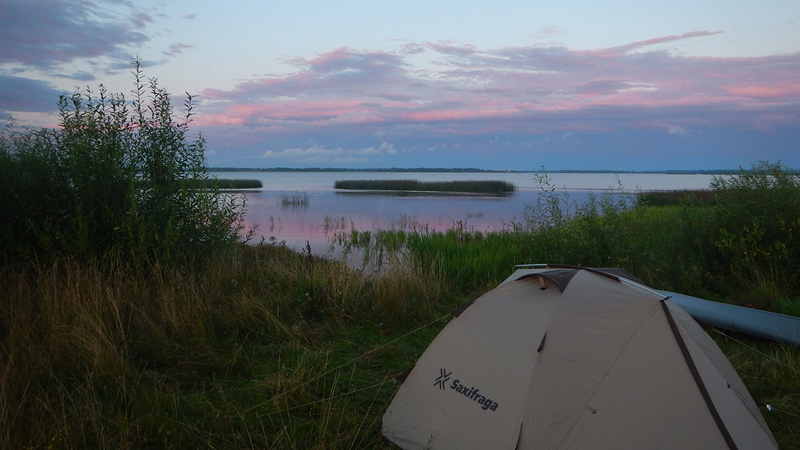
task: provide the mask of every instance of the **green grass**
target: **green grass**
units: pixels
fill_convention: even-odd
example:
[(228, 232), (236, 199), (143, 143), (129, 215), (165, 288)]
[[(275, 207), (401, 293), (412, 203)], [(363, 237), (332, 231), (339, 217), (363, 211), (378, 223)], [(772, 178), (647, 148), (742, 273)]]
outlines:
[[(514, 233), (467, 236), (452, 232), (434, 236), (406, 235), (410, 254), (375, 277), (315, 256), (272, 246), (240, 247), (201, 273), (166, 267), (130, 268), (121, 261), (107, 261), (100, 265), (67, 262), (22, 271), (6, 266), (0, 274), (0, 290), (7, 301), (0, 305), (0, 370), (6, 375), (0, 381), (0, 448), (43, 448), (54, 443), (64, 448), (392, 448), (378, 435), (379, 420), (399, 384), (392, 379), (410, 367), (448, 320), (448, 312), (470, 301), (509, 275), (516, 262), (542, 261), (534, 251), (517, 249), (526, 242)], [(737, 336), (729, 337), (712, 332), (756, 397), (776, 409), (764, 415), (783, 448), (797, 448), (799, 349)]]
[(340, 265), (282, 248), (269, 247), (241, 248), (218, 263), (218, 268), (199, 274), (157, 266), (143, 272), (109, 260), (101, 266), (66, 262), (41, 268), (34, 273), (3, 269), (0, 288), (7, 300), (0, 307), (2, 338), (0, 364), (5, 375), (0, 382), (0, 448), (44, 448), (55, 440), (66, 448), (208, 448), (379, 448), (384, 445), (375, 429), (397, 383), (392, 379), (411, 365), (444, 322), (404, 338), (408, 332), (443, 316), (458, 303), (434, 279), (421, 280), (419, 270), (409, 266), (379, 279), (369, 279)]
[(514, 192), (516, 188), (513, 184), (507, 182), (486, 180), (482, 181), (458, 181), (436, 182), (425, 182), (414, 180), (337, 180), (334, 185), (334, 189), (353, 190), (384, 191), (442, 192), (455, 193), (506, 194)]

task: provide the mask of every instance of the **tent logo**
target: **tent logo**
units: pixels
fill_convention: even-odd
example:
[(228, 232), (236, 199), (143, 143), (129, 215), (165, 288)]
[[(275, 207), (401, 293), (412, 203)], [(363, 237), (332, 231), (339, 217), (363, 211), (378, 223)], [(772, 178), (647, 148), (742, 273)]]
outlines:
[(488, 398), (480, 393), (480, 389), (476, 387), (467, 387), (466, 385), (462, 384), (460, 380), (455, 379), (450, 386), (450, 389), (454, 390), (480, 405), (482, 410), (486, 411), (487, 410), (496, 411), (499, 405), (498, 403)]
[(440, 374), (436, 379), (434, 385), (435, 386), (439, 386), (440, 389), (443, 390), (445, 389), (445, 384), (450, 378), (450, 374), (451, 376), (452, 372), (448, 372), (443, 368), (441, 369), (440, 370)]
[[(468, 387), (462, 383), (460, 379), (455, 379), (449, 386), (449, 388), (461, 394), (467, 398), (474, 401), (479, 404), (482, 410), (496, 411), (499, 405), (499, 404), (483, 395), (477, 387)], [(433, 386), (438, 386), (440, 390), (446, 390), (446, 384), (450, 379), (453, 372), (449, 372), (445, 369), (441, 367), (439, 376), (434, 381)]]

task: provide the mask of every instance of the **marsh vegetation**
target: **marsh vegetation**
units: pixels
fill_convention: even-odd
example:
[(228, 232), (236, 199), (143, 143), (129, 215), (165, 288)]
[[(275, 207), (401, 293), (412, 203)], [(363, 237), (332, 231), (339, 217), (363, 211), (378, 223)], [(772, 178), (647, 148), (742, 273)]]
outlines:
[(293, 208), (302, 207), (307, 207), (309, 204), (309, 195), (305, 192), (292, 192), (290, 193), (281, 193), (280, 204), (284, 207), (289, 207)]
[(481, 180), (459, 181), (430, 181), (426, 182), (415, 180), (337, 180), (334, 185), (334, 189), (351, 190), (374, 191), (433, 192), (462, 193), (504, 195), (514, 192), (516, 188), (513, 184), (503, 181)]
[(256, 189), (262, 187), (262, 181), (255, 179), (214, 179), (210, 184), (216, 183), (216, 187), (220, 189)]

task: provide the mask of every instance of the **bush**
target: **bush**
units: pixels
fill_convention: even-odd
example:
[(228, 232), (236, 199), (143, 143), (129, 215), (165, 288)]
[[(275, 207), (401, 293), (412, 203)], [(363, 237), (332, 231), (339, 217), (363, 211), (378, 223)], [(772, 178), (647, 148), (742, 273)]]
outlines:
[(658, 191), (651, 191), (641, 192), (637, 194), (637, 204), (643, 206), (665, 206), (687, 204), (700, 205), (713, 203), (714, 192), (709, 189), (704, 189), (700, 190), (680, 190)]
[(712, 184), (716, 194), (714, 233), (711, 238), (718, 252), (716, 260), (722, 263), (718, 269), (728, 284), (735, 289), (745, 287), (757, 286), (760, 306), (770, 307), (797, 289), (800, 278), (800, 240), (796, 231), (800, 225), (800, 174), (791, 171), (779, 163), (761, 162), (735, 176), (715, 178)]
[(41, 259), (61, 255), (92, 258), (116, 252), (138, 257), (190, 260), (238, 240), (243, 217), (243, 199), (232, 194), (222, 194), (218, 187), (210, 186), (204, 153), (206, 143), (201, 136), (192, 142), (188, 138), (188, 127), (192, 113), (192, 98), (188, 95), (182, 120), (175, 122), (169, 95), (154, 79), (149, 80), (149, 98), (140, 63), (136, 59), (134, 99), (129, 105), (122, 94), (109, 94), (101, 84), (97, 96), (90, 90), (59, 98), (60, 128), (17, 131), (9, 128), (0, 139), (0, 192), (4, 205), (0, 211), (0, 252), (8, 258)]

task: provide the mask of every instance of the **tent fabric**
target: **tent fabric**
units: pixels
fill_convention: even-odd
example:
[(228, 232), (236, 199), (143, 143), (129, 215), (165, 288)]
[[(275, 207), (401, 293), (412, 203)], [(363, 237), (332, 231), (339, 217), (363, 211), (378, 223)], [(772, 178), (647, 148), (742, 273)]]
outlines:
[(692, 449), (763, 449), (778, 448), (754, 401), (726, 357), (697, 323), (669, 299), (626, 276), (602, 271), (560, 267), (519, 270), (503, 283), (478, 299), (449, 323), (431, 343), (402, 383), (383, 418), (383, 435), (402, 448), (461, 449), (577, 449), (583, 448)]

